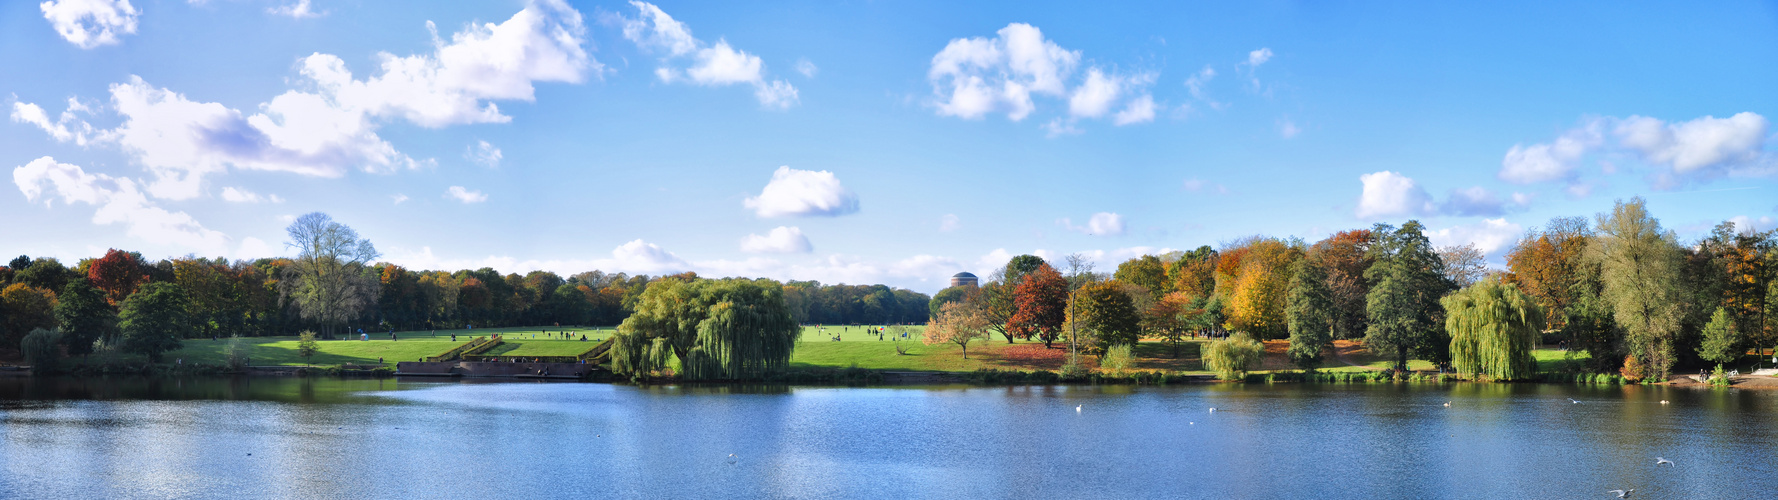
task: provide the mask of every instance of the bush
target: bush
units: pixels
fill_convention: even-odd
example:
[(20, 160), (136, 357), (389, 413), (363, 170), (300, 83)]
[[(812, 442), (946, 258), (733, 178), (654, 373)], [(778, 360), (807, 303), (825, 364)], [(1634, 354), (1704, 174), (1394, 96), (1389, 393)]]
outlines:
[(230, 371), (243, 371), (249, 361), (250, 347), (243, 338), (237, 335), (231, 337), (224, 349), (225, 363)]
[(21, 340), (21, 350), (27, 362), (31, 363), (33, 374), (47, 374), (57, 371), (62, 353), (60, 344), (62, 335), (58, 330), (48, 330), (41, 328), (35, 328)]
[(1070, 354), (1068, 361), (1061, 369), (1060, 376), (1060, 380), (1069, 382), (1078, 381), (1084, 381), (1090, 379), (1091, 373), (1080, 363), (1079, 354)]
[(1642, 365), (1633, 354), (1625, 357), (1624, 363), (1620, 371), (1622, 378), (1632, 381), (1636, 381), (1643, 378)]
[(1100, 360), (1101, 369), (1115, 377), (1122, 377), (1127, 369), (1132, 365), (1133, 359), (1131, 344), (1119, 344), (1109, 347)]
[(1217, 374), (1218, 378), (1224, 380), (1242, 380), (1253, 365), (1259, 362), (1264, 346), (1244, 333), (1238, 333), (1229, 338), (1212, 342), (1204, 351), (1203, 357), (1206, 367)]

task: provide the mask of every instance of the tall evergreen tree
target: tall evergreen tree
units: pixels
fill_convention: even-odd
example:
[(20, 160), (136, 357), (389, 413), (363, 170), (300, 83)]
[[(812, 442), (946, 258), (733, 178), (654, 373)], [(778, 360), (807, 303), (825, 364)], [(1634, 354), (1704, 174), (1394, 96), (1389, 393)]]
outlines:
[(1306, 369), (1313, 369), (1321, 364), (1323, 351), (1331, 344), (1333, 324), (1332, 315), (1334, 307), (1331, 292), (1327, 286), (1327, 270), (1313, 259), (1304, 258), (1292, 264), (1292, 275), (1288, 290), (1286, 312), (1290, 344), (1288, 355), (1294, 363)]
[(1443, 327), (1443, 310), (1438, 301), (1454, 287), (1445, 276), (1442, 262), (1423, 233), (1423, 227), (1418, 221), (1409, 221), (1397, 229), (1379, 224), (1373, 231), (1377, 238), (1371, 249), (1374, 262), (1364, 275), (1374, 284), (1367, 296), (1368, 327), (1364, 342), (1372, 352), (1393, 354), (1395, 370), (1406, 371), (1410, 351), (1437, 362), (1444, 361), (1448, 344)]

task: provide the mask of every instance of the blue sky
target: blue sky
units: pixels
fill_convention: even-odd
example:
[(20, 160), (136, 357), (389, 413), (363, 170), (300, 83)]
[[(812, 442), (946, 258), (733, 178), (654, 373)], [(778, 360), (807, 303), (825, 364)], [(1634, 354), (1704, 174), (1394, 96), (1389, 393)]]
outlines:
[(285, 254), (283, 229), (294, 215), (323, 210), (371, 239), (391, 262), (431, 269), (673, 272), (889, 284), (933, 292), (956, 270), (986, 273), (1012, 255), (1086, 253), (1108, 270), (1128, 256), (1221, 243), (1252, 234), (1319, 239), (1334, 231), (1419, 218), (1439, 245), (1475, 244), (1496, 260), (1526, 230), (1557, 216), (1591, 215), (1638, 194), (1681, 238), (1695, 238), (1723, 219), (1761, 230), (1778, 226), (1778, 144), (1770, 124), (1778, 100), (1778, 5), (1731, 1), (1703, 11), (1680, 3), (1363, 4), (1271, 2), (1123, 4), (900, 2), (453, 2), (70, 0), (0, 3), (0, 99), (11, 119), (0, 122), (0, 167), (12, 167), (13, 189), (0, 190), (2, 252), (75, 260), (115, 247), (159, 257), (191, 254), (244, 259)]

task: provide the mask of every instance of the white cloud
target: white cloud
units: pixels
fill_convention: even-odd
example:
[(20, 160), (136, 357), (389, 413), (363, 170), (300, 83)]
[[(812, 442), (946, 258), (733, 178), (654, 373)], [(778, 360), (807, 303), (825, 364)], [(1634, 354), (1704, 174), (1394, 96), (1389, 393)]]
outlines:
[(128, 0), (48, 0), (39, 5), (44, 17), (62, 38), (83, 49), (91, 49), (99, 46), (117, 44), (121, 35), (135, 33), (140, 11), (134, 8)]
[(597, 269), (609, 272), (622, 272), (638, 274), (664, 275), (699, 269), (672, 253), (654, 244), (637, 239), (618, 246), (609, 253), (609, 257), (586, 259), (536, 260), (520, 260), (506, 256), (489, 256), (481, 258), (446, 258), (436, 255), (430, 247), (423, 247), (418, 251), (408, 251), (398, 248), (392, 248), (385, 260), (413, 269), (452, 270), (488, 267), (507, 272), (525, 273), (534, 270), (548, 270), (568, 274)]
[(1151, 122), (1155, 116), (1156, 105), (1151, 95), (1144, 94), (1130, 101), (1125, 108), (1113, 117), (1113, 124), (1120, 126)]
[[(1503, 180), (1523, 184), (1551, 181), (1565, 181), (1570, 195), (1585, 196), (1593, 187), (1581, 185), (1577, 170), (1583, 160), (1591, 153), (1628, 154), (1658, 169), (1647, 176), (1656, 189), (1671, 189), (1694, 179), (1705, 179), (1724, 175), (1742, 177), (1768, 176), (1778, 172), (1778, 155), (1766, 149), (1770, 123), (1764, 116), (1750, 112), (1741, 112), (1727, 118), (1706, 116), (1683, 122), (1668, 122), (1644, 116), (1591, 118), (1549, 143), (1513, 146), (1506, 154), (1499, 176)], [(1614, 161), (1599, 159), (1600, 167), (1605, 174), (1617, 173), (1622, 167)]]
[(186, 213), (169, 211), (152, 204), (132, 179), (99, 174), (88, 174), (79, 166), (56, 162), (52, 157), (46, 156), (14, 169), (12, 179), (28, 201), (35, 202), (41, 198), (47, 206), (58, 196), (65, 204), (81, 203), (97, 207), (91, 222), (102, 225), (123, 224), (128, 235), (156, 245), (165, 245), (209, 255), (223, 255), (229, 250), (229, 238), (221, 233), (204, 227)]
[[(796, 88), (784, 80), (768, 80), (764, 73), (764, 65), (760, 57), (735, 48), (720, 37), (713, 46), (695, 38), (686, 24), (674, 19), (658, 7), (647, 2), (631, 1), (631, 5), (640, 10), (637, 18), (618, 17), (624, 37), (642, 48), (659, 51), (664, 55), (655, 73), (665, 83), (687, 80), (702, 86), (723, 86), (746, 84), (754, 86), (756, 98), (764, 109), (784, 110), (799, 103), (799, 94)], [(798, 66), (798, 71), (811, 78), (815, 71), (814, 65), (805, 59)], [(674, 61), (690, 56), (691, 66), (680, 68)]]
[(1029, 95), (1035, 93), (1059, 97), (1065, 94), (1065, 81), (1081, 58), (1080, 52), (1067, 50), (1044, 38), (1038, 28), (1024, 23), (1012, 23), (997, 32), (993, 39), (981, 37), (953, 39), (932, 59), (928, 77), (933, 89), (939, 114), (969, 119), (979, 118), (990, 112), (1005, 112), (1010, 120), (1021, 120), (1036, 108)]
[(947, 214), (940, 218), (939, 232), (951, 232), (961, 228), (960, 218), (954, 214)]
[(11, 121), (38, 126), (58, 142), (72, 142), (85, 147), (90, 142), (109, 138), (85, 121), (78, 118), (74, 112), (91, 112), (88, 108), (76, 99), (70, 98), (68, 102), (68, 108), (59, 115), (57, 120), (52, 122), (44, 109), (37, 104), (14, 101), (10, 115)]
[(796, 63), (795, 70), (801, 74), (808, 78), (813, 78), (818, 74), (819, 70), (817, 66), (811, 61), (805, 58), (802, 58)]
[(1757, 159), (1764, 148), (1769, 123), (1763, 116), (1750, 112), (1742, 112), (1721, 120), (1710, 115), (1685, 122), (1667, 123), (1657, 119), (1640, 116), (1632, 116), (1619, 122), (1613, 131), (1623, 146), (1641, 153), (1642, 158), (1649, 163), (1670, 166), (1677, 174), (1686, 174), (1720, 166), (1744, 163)]
[(466, 204), (483, 202), (487, 200), (488, 196), (482, 192), (469, 190), (461, 186), (450, 186), (447, 190), (444, 196), (448, 199), (453, 199)]
[(393, 203), (397, 205), (409, 200), (410, 198), (404, 194), (397, 193), (391, 196)]
[(1524, 228), (1518, 224), (1507, 222), (1504, 218), (1484, 219), (1480, 224), (1463, 225), (1427, 232), (1426, 236), (1435, 247), (1458, 246), (1473, 244), (1485, 254), (1492, 255), (1513, 245), (1524, 232)]
[(1065, 135), (1076, 135), (1080, 134), (1084, 131), (1077, 127), (1075, 119), (1058, 117), (1053, 119), (1041, 126), (1046, 132), (1047, 137), (1053, 138)]
[[(383, 52), (381, 75), (356, 81), (338, 56), (315, 53), (301, 60), (300, 72), (313, 87), (312, 91), (290, 90), (259, 106), (259, 112), (250, 115), (220, 104), (193, 100), (171, 90), (155, 87), (137, 77), (109, 87), (114, 107), (124, 121), (117, 129), (93, 132), (94, 141), (116, 144), (155, 176), (147, 190), (158, 198), (187, 199), (202, 194), (202, 177), (232, 168), (291, 172), (311, 176), (337, 177), (353, 166), (373, 173), (423, 166), (376, 135), (377, 118), (401, 118), (429, 128), (453, 124), (509, 121), (490, 100), (532, 100), (536, 81), (580, 82), (587, 67), (600, 68), (581, 48), (583, 29), (580, 14), (558, 0), (536, 0), (502, 24), (472, 24), (446, 42), (434, 36), (434, 53), (399, 58)], [(67, 111), (58, 123), (47, 125), (47, 115), (22, 103), (14, 103), (15, 120), (32, 122), (58, 138), (82, 133), (56, 128), (73, 121)], [(70, 112), (77, 110), (78, 101), (71, 101)]]
[(221, 197), (226, 201), (233, 203), (259, 203), (264, 202), (281, 203), (285, 200), (275, 194), (267, 196), (263, 196), (259, 194), (243, 188), (229, 187), (225, 187), (221, 193)]
[(428, 29), (434, 32), (434, 53), (401, 57), (379, 52), (381, 74), (364, 80), (355, 80), (338, 56), (316, 53), (303, 59), (301, 73), (312, 81), (328, 104), (348, 112), (384, 117), (399, 117), (421, 126), (435, 128), (455, 124), (508, 122), (511, 118), (500, 113), (493, 100), (534, 100), (534, 82), (582, 83), (588, 70), (602, 71), (603, 65), (590, 58), (582, 47), (585, 30), (581, 14), (559, 0), (535, 0), (502, 24), (472, 24), (452, 35), (449, 43), (436, 37), (436, 27), (428, 21)]
[(272, 247), (262, 240), (252, 237), (244, 237), (242, 240), (238, 250), (234, 257), (238, 259), (253, 259), (278, 256), (278, 254)]
[(743, 252), (752, 253), (807, 253), (813, 250), (811, 243), (798, 227), (791, 227), (781, 226), (770, 230), (766, 236), (750, 234), (742, 240), (740, 247)]
[(1429, 214), (1434, 212), (1435, 208), (1430, 196), (1412, 179), (1390, 170), (1360, 175), (1363, 190), (1356, 211), (1356, 216), (1361, 219), (1370, 220), (1400, 216)]
[(1108, 212), (1099, 212), (1091, 216), (1085, 226), (1075, 226), (1069, 218), (1058, 219), (1058, 224), (1069, 230), (1097, 236), (1115, 236), (1124, 234), (1126, 230), (1124, 219), (1120, 214)]
[(749, 197), (744, 200), (744, 207), (753, 210), (760, 217), (801, 216), (835, 216), (853, 213), (858, 210), (858, 199), (851, 191), (843, 186), (834, 174), (828, 171), (814, 171), (793, 169), (787, 166), (781, 166), (773, 174), (772, 178), (757, 197)]
[(1274, 54), (1272, 50), (1268, 48), (1260, 48), (1249, 53), (1247, 62), (1248, 66), (1256, 68), (1270, 60)]
[(297, 0), (295, 3), (268, 8), (266, 12), (276, 15), (287, 16), (296, 19), (316, 18), (328, 14), (323, 11), (317, 11), (312, 8), (311, 0)]
[(478, 140), (476, 144), (469, 146), (464, 153), (465, 158), (475, 163), (491, 168), (499, 168), (503, 156), (502, 151), (485, 140)]

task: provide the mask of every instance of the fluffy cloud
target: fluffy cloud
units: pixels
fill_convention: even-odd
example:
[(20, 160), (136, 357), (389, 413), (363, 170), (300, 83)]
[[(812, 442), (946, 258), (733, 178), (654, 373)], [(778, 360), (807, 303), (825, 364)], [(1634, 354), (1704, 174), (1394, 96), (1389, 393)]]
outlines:
[(1156, 104), (1147, 89), (1154, 81), (1154, 74), (1121, 75), (1096, 67), (1088, 68), (1084, 79), (1070, 91), (1067, 84), (1081, 60), (1081, 52), (1065, 49), (1044, 37), (1038, 28), (1024, 23), (1012, 23), (997, 32), (997, 36), (952, 39), (933, 59), (927, 76), (934, 92), (934, 105), (939, 115), (978, 120), (989, 113), (1005, 113), (1010, 120), (1021, 121), (1037, 109), (1032, 95), (1045, 95), (1068, 99), (1068, 119), (1057, 118), (1043, 125), (1051, 136), (1078, 133), (1074, 119), (1110, 117), (1117, 126), (1153, 121)]
[(68, 108), (59, 115), (57, 120), (51, 121), (46, 111), (35, 103), (13, 102), (10, 117), (14, 122), (33, 125), (42, 129), (58, 142), (67, 142), (72, 141), (81, 146), (87, 146), (90, 142), (105, 140), (111, 138), (76, 116), (75, 112), (90, 112), (89, 108), (74, 98), (68, 100)]
[(752, 253), (807, 253), (813, 250), (812, 245), (799, 228), (793, 227), (780, 226), (771, 230), (764, 236), (750, 234), (742, 240), (740, 248), (743, 252)]
[(1257, 67), (1264, 64), (1272, 58), (1274, 54), (1272, 50), (1268, 48), (1260, 48), (1249, 53), (1247, 63), (1249, 67)]
[(808, 78), (813, 78), (818, 74), (819, 70), (817, 66), (811, 61), (805, 58), (799, 59), (795, 67), (796, 71)]
[[(764, 75), (764, 65), (760, 57), (735, 48), (724, 39), (708, 44), (693, 37), (688, 27), (652, 4), (639, 1), (631, 1), (640, 13), (637, 18), (618, 18), (624, 36), (642, 48), (656, 50), (663, 54), (661, 65), (654, 74), (666, 84), (684, 80), (700, 85), (708, 86), (751, 85), (762, 108), (782, 110), (794, 106), (800, 101), (797, 89), (784, 80), (768, 80)], [(814, 65), (804, 60), (797, 68), (807, 76), (814, 76)], [(675, 61), (690, 58), (688, 67), (679, 67)]]
[(120, 35), (135, 33), (140, 11), (134, 8), (128, 0), (50, 0), (39, 4), (44, 17), (61, 37), (83, 49), (91, 49), (99, 46), (118, 44)]
[(487, 195), (478, 191), (469, 190), (461, 186), (450, 186), (444, 195), (445, 198), (455, 200), (466, 204), (483, 202), (489, 199)]
[(1770, 216), (1763, 216), (1756, 218), (1744, 215), (1732, 217), (1728, 220), (1734, 224), (1736, 232), (1740, 234), (1749, 234), (1771, 230), (1778, 227), (1778, 220)]
[[(1501, 200), (1499, 196), (1490, 190), (1479, 186), (1462, 189), (1452, 190), (1442, 208), (1444, 213), (1462, 216), (1496, 216), (1501, 215), (1506, 211), (1507, 203)], [(1515, 200), (1522, 199), (1515, 196)]]
[(1486, 255), (1496, 255), (1501, 251), (1511, 247), (1525, 231), (1519, 224), (1507, 222), (1503, 217), (1494, 219), (1486, 219), (1477, 224), (1463, 225), (1427, 232), (1426, 236), (1435, 247), (1474, 245)]
[(476, 144), (469, 146), (466, 150), (464, 156), (472, 162), (491, 168), (498, 168), (503, 157), (502, 151), (485, 140), (478, 140)]
[(588, 259), (537, 260), (521, 260), (505, 256), (491, 256), (467, 259), (439, 257), (428, 246), (416, 251), (405, 251), (396, 247), (384, 258), (388, 261), (414, 269), (473, 269), (488, 267), (507, 272), (523, 273), (535, 270), (547, 270), (565, 274), (593, 270), (660, 275), (700, 269), (655, 244), (638, 239), (623, 244), (613, 249), (608, 257)]
[(313, 90), (291, 90), (277, 96), (250, 115), (217, 103), (197, 101), (169, 89), (156, 87), (135, 76), (110, 88), (113, 106), (124, 121), (116, 130), (93, 131), (71, 114), (84, 108), (75, 100), (59, 121), (51, 123), (41, 108), (29, 103), (13, 103), (14, 120), (38, 125), (56, 139), (114, 143), (155, 176), (147, 191), (160, 199), (187, 199), (201, 194), (202, 177), (232, 168), (291, 172), (309, 176), (338, 177), (354, 166), (375, 173), (422, 165), (377, 136), (378, 119), (403, 119), (428, 128), (453, 124), (509, 121), (490, 100), (532, 100), (535, 81), (580, 82), (589, 67), (598, 68), (581, 47), (583, 28), (580, 14), (558, 0), (537, 0), (503, 23), (470, 25), (447, 42), (434, 38), (434, 53), (402, 57), (383, 53), (381, 75), (356, 81), (338, 56), (316, 53), (301, 60), (300, 71)]
[(780, 166), (773, 174), (772, 178), (757, 197), (748, 197), (743, 201), (744, 207), (753, 210), (760, 217), (801, 216), (837, 216), (857, 212), (859, 207), (856, 195), (842, 185), (835, 175), (828, 171), (814, 171), (793, 169), (787, 166)]
[[(1692, 179), (1722, 176), (1763, 176), (1778, 173), (1778, 160), (1766, 147), (1770, 124), (1764, 116), (1750, 112), (1742, 112), (1726, 118), (1707, 116), (1680, 122), (1668, 122), (1644, 116), (1592, 118), (1549, 143), (1514, 146), (1507, 151), (1499, 176), (1502, 180), (1523, 184), (1552, 181), (1564, 181), (1570, 184), (1570, 192), (1591, 190), (1588, 186), (1575, 187), (1580, 184), (1576, 170), (1588, 155), (1596, 153), (1621, 153), (1631, 155), (1658, 170), (1651, 176), (1657, 188), (1671, 188)], [(1620, 165), (1601, 160), (1601, 169), (1607, 174), (1617, 172)]]
[(1727, 118), (1703, 117), (1685, 122), (1668, 123), (1650, 117), (1632, 116), (1620, 121), (1613, 131), (1622, 145), (1640, 153), (1643, 160), (1649, 163), (1668, 166), (1677, 174), (1687, 174), (1721, 166), (1743, 164), (1758, 159), (1764, 148), (1769, 123), (1763, 116), (1749, 112), (1742, 112)]
[(1359, 219), (1372, 220), (1391, 217), (1429, 214), (1436, 211), (1430, 196), (1412, 179), (1389, 170), (1360, 175), (1363, 190), (1357, 206), (1356, 215)]
[(277, 195), (262, 196), (259, 194), (243, 188), (229, 187), (225, 187), (221, 193), (221, 198), (232, 203), (259, 203), (263, 202), (282, 203), (284, 200)]
[(45, 156), (13, 169), (13, 181), (28, 201), (35, 202), (41, 199), (47, 205), (58, 197), (65, 205), (79, 203), (97, 207), (91, 222), (102, 225), (123, 224), (128, 235), (152, 244), (169, 246), (208, 255), (226, 255), (230, 245), (229, 238), (221, 233), (204, 227), (186, 213), (169, 211), (152, 204), (132, 179), (87, 173), (79, 166), (57, 162), (51, 157)]
[(1120, 214), (1108, 212), (1099, 212), (1091, 216), (1085, 226), (1075, 226), (1069, 218), (1059, 219), (1058, 223), (1069, 230), (1097, 236), (1115, 236), (1124, 234), (1126, 230), (1124, 219)]
[(589, 57), (582, 47), (585, 30), (581, 14), (559, 0), (536, 0), (502, 24), (471, 24), (447, 41), (436, 38), (436, 26), (428, 22), (428, 29), (434, 33), (434, 53), (401, 57), (379, 52), (381, 74), (357, 81), (337, 55), (315, 53), (302, 60), (301, 73), (312, 81), (328, 105), (356, 114), (402, 118), (421, 126), (435, 128), (454, 124), (510, 122), (491, 100), (534, 100), (534, 82), (582, 83), (588, 70), (601, 71), (603, 66)]

